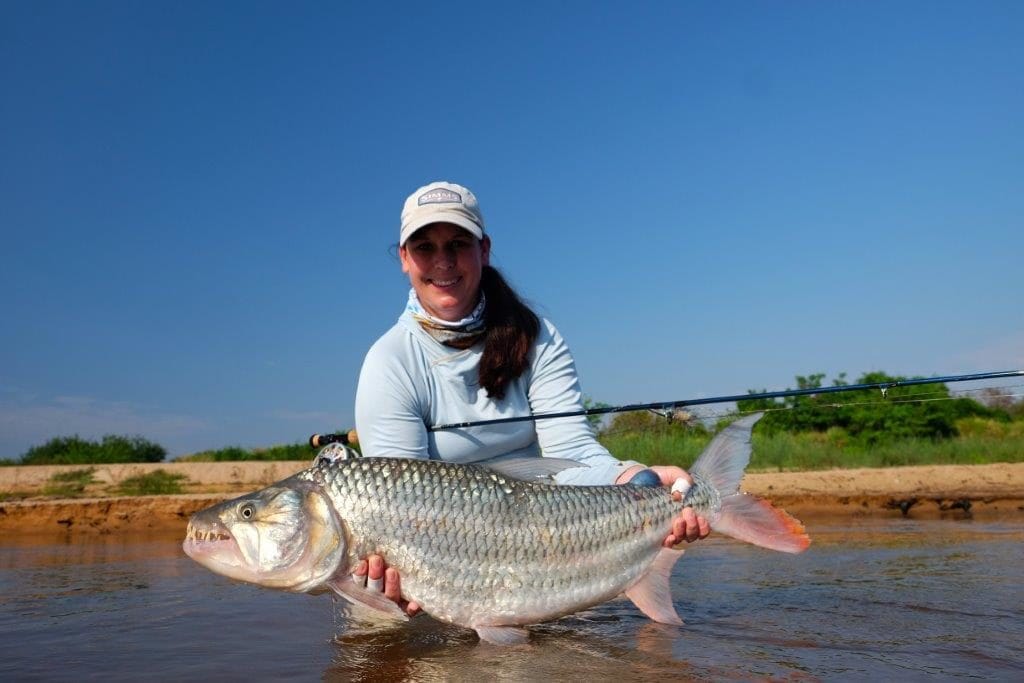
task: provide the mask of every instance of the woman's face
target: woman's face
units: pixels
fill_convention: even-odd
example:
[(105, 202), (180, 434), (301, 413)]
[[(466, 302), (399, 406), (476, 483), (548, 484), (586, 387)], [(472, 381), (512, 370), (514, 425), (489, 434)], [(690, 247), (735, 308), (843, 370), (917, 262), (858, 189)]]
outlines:
[(470, 314), (478, 302), (482, 268), (489, 263), (490, 239), (485, 235), (481, 241), (462, 228), (448, 223), (434, 223), (416, 231), (399, 250), (403, 272), (407, 273), (423, 308), (434, 317), (448, 321), (458, 321)]

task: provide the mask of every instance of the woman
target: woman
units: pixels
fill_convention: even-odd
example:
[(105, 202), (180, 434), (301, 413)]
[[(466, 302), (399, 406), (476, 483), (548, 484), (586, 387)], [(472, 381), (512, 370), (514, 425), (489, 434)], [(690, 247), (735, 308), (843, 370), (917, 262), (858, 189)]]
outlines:
[[(427, 429), (430, 425), (583, 409), (582, 397), (572, 355), (555, 327), (524, 304), (489, 261), (491, 244), (476, 197), (464, 186), (437, 181), (420, 188), (406, 199), (401, 217), (399, 256), (412, 287), (406, 309), (397, 323), (370, 348), (361, 370), (356, 399), (356, 426), (363, 455), (440, 459), (457, 462), (472, 462), (500, 456), (541, 456), (576, 460), (587, 467), (566, 469), (554, 477), (561, 484), (619, 484), (628, 482), (669, 485), (688, 476), (681, 468), (664, 466), (645, 467), (636, 462), (615, 460), (597, 440), (593, 429), (584, 416), (500, 424), (434, 432)], [(372, 556), (355, 571), (414, 615), (419, 606), (401, 602), (400, 576), (378, 556)], [(709, 525), (687, 508), (675, 521), (665, 546), (707, 537)]]

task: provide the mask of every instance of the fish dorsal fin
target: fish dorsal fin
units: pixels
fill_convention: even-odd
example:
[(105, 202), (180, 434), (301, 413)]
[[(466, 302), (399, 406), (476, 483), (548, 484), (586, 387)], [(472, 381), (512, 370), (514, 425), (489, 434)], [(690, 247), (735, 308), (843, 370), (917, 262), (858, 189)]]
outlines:
[(704, 450), (690, 469), (691, 476), (712, 485), (723, 497), (737, 491), (745, 469), (749, 463), (751, 452), (751, 433), (754, 425), (764, 414), (756, 413), (737, 420), (721, 431)]
[(649, 571), (635, 584), (624, 593), (646, 616), (659, 623), (678, 625), (683, 623), (674, 609), (669, 585), (669, 581), (673, 566), (682, 556), (685, 551), (662, 547), (655, 558)]
[(495, 458), (470, 463), (485, 468), (509, 478), (538, 483), (554, 483), (554, 475), (566, 469), (588, 466), (573, 460), (554, 458), (530, 456), (500, 456)]
[(528, 633), (525, 629), (509, 626), (476, 626), (474, 628), (481, 639), (486, 642), (498, 645), (513, 645), (524, 644), (528, 642)]

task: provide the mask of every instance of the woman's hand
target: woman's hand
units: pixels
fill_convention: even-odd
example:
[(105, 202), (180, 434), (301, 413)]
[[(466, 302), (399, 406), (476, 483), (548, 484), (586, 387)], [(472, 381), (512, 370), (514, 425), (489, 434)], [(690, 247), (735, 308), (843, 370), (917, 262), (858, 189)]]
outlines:
[[(672, 547), (683, 541), (690, 542), (705, 538), (710, 534), (710, 526), (705, 518), (697, 515), (691, 507), (686, 507), (673, 521), (672, 531), (663, 542), (663, 546)], [(682, 478), (692, 485), (692, 479), (686, 471), (676, 466), (653, 466), (648, 469), (657, 474), (663, 486), (671, 486), (677, 479)], [(640, 466), (633, 466), (621, 474), (615, 484), (626, 483), (639, 472), (646, 468)], [(674, 491), (673, 498), (679, 502), (682, 498), (682, 494)]]
[(419, 613), (421, 609), (415, 601), (405, 601), (401, 595), (401, 588), (399, 572), (394, 568), (387, 567), (381, 555), (371, 555), (366, 559), (359, 562), (353, 574), (359, 580), (365, 578), (367, 588), (371, 590), (383, 591), (385, 597), (393, 601), (411, 617)]

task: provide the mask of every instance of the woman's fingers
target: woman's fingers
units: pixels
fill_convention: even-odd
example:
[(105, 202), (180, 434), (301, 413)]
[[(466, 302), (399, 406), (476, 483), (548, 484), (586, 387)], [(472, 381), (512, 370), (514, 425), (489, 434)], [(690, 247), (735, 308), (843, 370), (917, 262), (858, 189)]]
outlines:
[(390, 567), (386, 569), (384, 584), (384, 596), (397, 603), (401, 600), (401, 591), (400, 578), (396, 569)]
[(400, 576), (397, 570), (390, 567), (386, 569), (384, 584), (384, 593), (386, 597), (395, 602), (401, 607), (404, 606), (406, 613), (410, 616), (415, 616), (421, 609), (417, 602), (410, 602), (406, 603), (401, 597), (401, 583)]
[(401, 582), (399, 573), (396, 568), (387, 567), (382, 556), (372, 555), (358, 563), (352, 574), (357, 583), (365, 584), (368, 589), (379, 591), (383, 591), (384, 595), (404, 609), (409, 616), (414, 616), (422, 610), (417, 602), (405, 602), (401, 596)]
[(699, 531), (699, 538), (703, 539), (710, 535), (711, 530), (709, 522), (705, 518), (701, 516), (697, 516), (697, 519)]
[(367, 588), (377, 591), (381, 590), (383, 586), (384, 570), (384, 562), (382, 557), (378, 555), (370, 555), (368, 561)]
[(357, 565), (352, 574), (354, 580), (360, 585), (365, 585), (366, 579), (366, 575), (368, 571), (368, 562), (365, 560), (361, 560)]
[(687, 507), (673, 519), (672, 531), (662, 544), (666, 547), (671, 547), (684, 541), (691, 542), (705, 538), (710, 534), (710, 526), (706, 519), (697, 515), (692, 508)]

